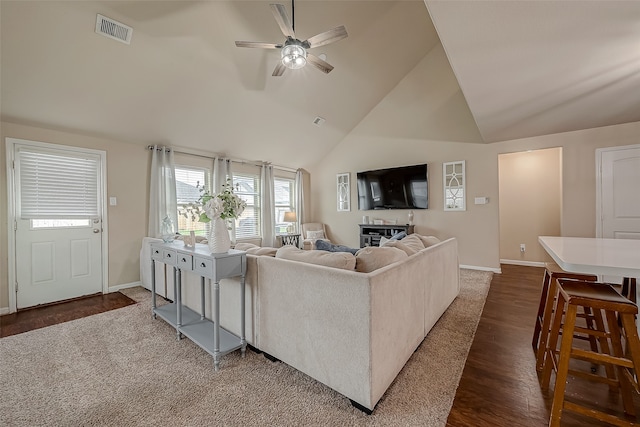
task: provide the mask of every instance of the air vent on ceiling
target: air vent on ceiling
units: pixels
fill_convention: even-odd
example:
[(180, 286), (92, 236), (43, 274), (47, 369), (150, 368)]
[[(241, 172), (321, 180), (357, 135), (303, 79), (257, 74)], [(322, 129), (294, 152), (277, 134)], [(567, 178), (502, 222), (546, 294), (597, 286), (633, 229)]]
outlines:
[(133, 28), (109, 18), (99, 14), (97, 14), (97, 18), (95, 32), (126, 44), (130, 44)]
[(319, 127), (323, 125), (325, 121), (325, 119), (321, 117), (317, 117), (313, 120), (313, 124), (314, 124)]

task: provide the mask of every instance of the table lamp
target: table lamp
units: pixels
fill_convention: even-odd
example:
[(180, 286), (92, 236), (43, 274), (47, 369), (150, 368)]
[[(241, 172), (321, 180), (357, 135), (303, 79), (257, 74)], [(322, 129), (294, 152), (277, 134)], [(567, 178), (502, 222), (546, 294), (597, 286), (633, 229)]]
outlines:
[(293, 224), (297, 222), (296, 212), (285, 212), (283, 221), (289, 223), (290, 223), (287, 228), (287, 232), (290, 233), (294, 231), (294, 227)]

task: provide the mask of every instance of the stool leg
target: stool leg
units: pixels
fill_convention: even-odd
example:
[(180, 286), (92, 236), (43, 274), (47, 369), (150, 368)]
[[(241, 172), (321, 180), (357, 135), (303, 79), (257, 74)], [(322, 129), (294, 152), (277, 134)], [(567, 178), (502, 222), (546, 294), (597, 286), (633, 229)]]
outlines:
[(532, 346), (536, 353), (537, 354), (540, 347), (538, 342), (541, 331), (541, 320), (544, 319), (543, 313), (545, 312), (545, 307), (546, 307), (549, 284), (551, 280), (548, 270), (545, 269), (542, 286), (541, 295), (540, 301), (535, 324), (533, 337), (532, 342)]
[[(633, 394), (632, 386), (625, 374), (625, 367), (621, 366), (616, 366), (617, 371), (620, 384), (621, 393), (623, 402), (623, 406), (625, 413), (635, 416), (635, 407), (633, 401)], [(607, 311), (607, 318), (610, 330), (613, 351), (613, 355), (620, 358), (624, 358), (624, 355), (621, 342), (621, 336), (617, 317), (615, 311)], [(619, 316), (622, 318), (627, 317), (626, 313)]]
[[(554, 303), (556, 299), (557, 289), (557, 280), (552, 277), (545, 271), (545, 279), (547, 280), (546, 291), (543, 289), (545, 296), (544, 310), (542, 316), (542, 324), (540, 334), (539, 342), (536, 353), (536, 369), (540, 372), (543, 368), (546, 351), (546, 348), (549, 337), (550, 326), (553, 314), (554, 307)], [(536, 326), (540, 323), (536, 322)]]
[[(560, 422), (564, 403), (564, 395), (569, 367), (569, 363), (571, 354), (573, 337), (576, 320), (577, 308), (575, 305), (569, 304), (566, 312), (561, 345), (560, 350), (560, 354), (554, 390), (554, 394), (551, 412), (551, 416), (549, 426), (554, 427), (560, 426)], [(558, 298), (558, 304), (561, 300), (561, 294)]]
[(636, 278), (630, 278), (626, 277), (623, 278), (621, 294), (630, 300), (634, 303), (636, 303)]
[(630, 381), (635, 382), (635, 387), (638, 387), (638, 375), (640, 375), (640, 340), (636, 326), (635, 319), (635, 315), (628, 314), (624, 314), (621, 316), (626, 338), (626, 350), (628, 354), (628, 357), (634, 365), (633, 372), (630, 372)]
[[(593, 312), (594, 320), (596, 324), (597, 330), (601, 331), (605, 331), (604, 320), (603, 322), (602, 311), (599, 309), (595, 309)], [(600, 352), (606, 354), (611, 355), (612, 353), (609, 347), (609, 343), (607, 337), (603, 336), (598, 338), (600, 345)], [(616, 380), (615, 368), (610, 364), (604, 364), (607, 377), (612, 380)], [(618, 386), (616, 384), (612, 384), (608, 387), (613, 391), (617, 390)]]
[[(593, 312), (591, 308), (586, 306), (582, 306), (584, 312), (586, 325), (588, 329), (594, 330), (594, 322), (595, 318)], [(600, 351), (598, 349), (597, 340), (594, 335), (588, 335), (588, 339), (590, 343), (590, 347), (592, 351), (596, 352)]]
[(553, 322), (545, 350), (546, 355), (544, 359), (542, 374), (541, 385), (542, 390), (548, 390), (551, 374), (555, 360), (555, 353), (562, 323), (562, 318), (564, 313), (565, 301), (559, 293), (558, 295), (556, 305), (555, 314), (553, 317)]

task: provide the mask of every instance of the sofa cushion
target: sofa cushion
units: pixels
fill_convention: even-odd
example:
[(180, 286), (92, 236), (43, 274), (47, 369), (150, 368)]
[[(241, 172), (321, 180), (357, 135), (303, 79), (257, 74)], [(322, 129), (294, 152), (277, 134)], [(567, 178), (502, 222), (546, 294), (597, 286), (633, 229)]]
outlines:
[(404, 259), (408, 257), (407, 253), (398, 248), (390, 247), (367, 247), (359, 250), (356, 254), (356, 271), (360, 272), (367, 273)]
[(290, 260), (308, 263), (349, 270), (353, 270), (356, 265), (356, 259), (353, 254), (346, 252), (309, 251), (302, 250), (294, 246), (287, 245), (278, 249), (276, 253), (276, 258), (280, 258)]
[(260, 247), (256, 245), (251, 243), (246, 243), (238, 242), (234, 247), (234, 249), (245, 251), (252, 248), (258, 248)]
[(383, 244), (381, 241), (380, 247), (394, 247), (402, 250), (410, 256), (416, 253), (425, 248), (423, 243), (419, 236), (412, 234), (402, 239), (402, 241), (396, 240), (386, 240)]
[(277, 248), (271, 247), (258, 247), (254, 248), (251, 248), (246, 250), (247, 254), (250, 254), (260, 256), (268, 256), (275, 257), (275, 256), (277, 252)]
[(427, 248), (441, 242), (441, 240), (434, 236), (427, 236), (417, 235), (420, 239), (426, 248)]
[(270, 256), (275, 257), (278, 248), (268, 247), (262, 247), (249, 243), (238, 243), (235, 245), (235, 249), (245, 251), (249, 254), (260, 256)]
[(358, 250), (357, 248), (351, 248), (347, 246), (334, 244), (324, 240), (318, 240), (315, 245), (315, 249), (320, 250), (331, 252), (347, 252), (351, 253), (355, 255)]

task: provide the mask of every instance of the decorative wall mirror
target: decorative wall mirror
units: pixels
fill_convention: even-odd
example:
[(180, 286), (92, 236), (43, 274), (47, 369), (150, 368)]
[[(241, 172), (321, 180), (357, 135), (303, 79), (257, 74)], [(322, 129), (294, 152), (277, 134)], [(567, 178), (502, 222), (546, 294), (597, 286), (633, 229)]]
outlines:
[(350, 173), (341, 173), (337, 175), (337, 211), (350, 211)]
[(466, 210), (465, 197), (466, 199), (465, 188), (466, 183), (465, 176), (465, 161), (458, 161), (452, 162), (443, 163), (444, 202), (444, 211), (462, 211)]

